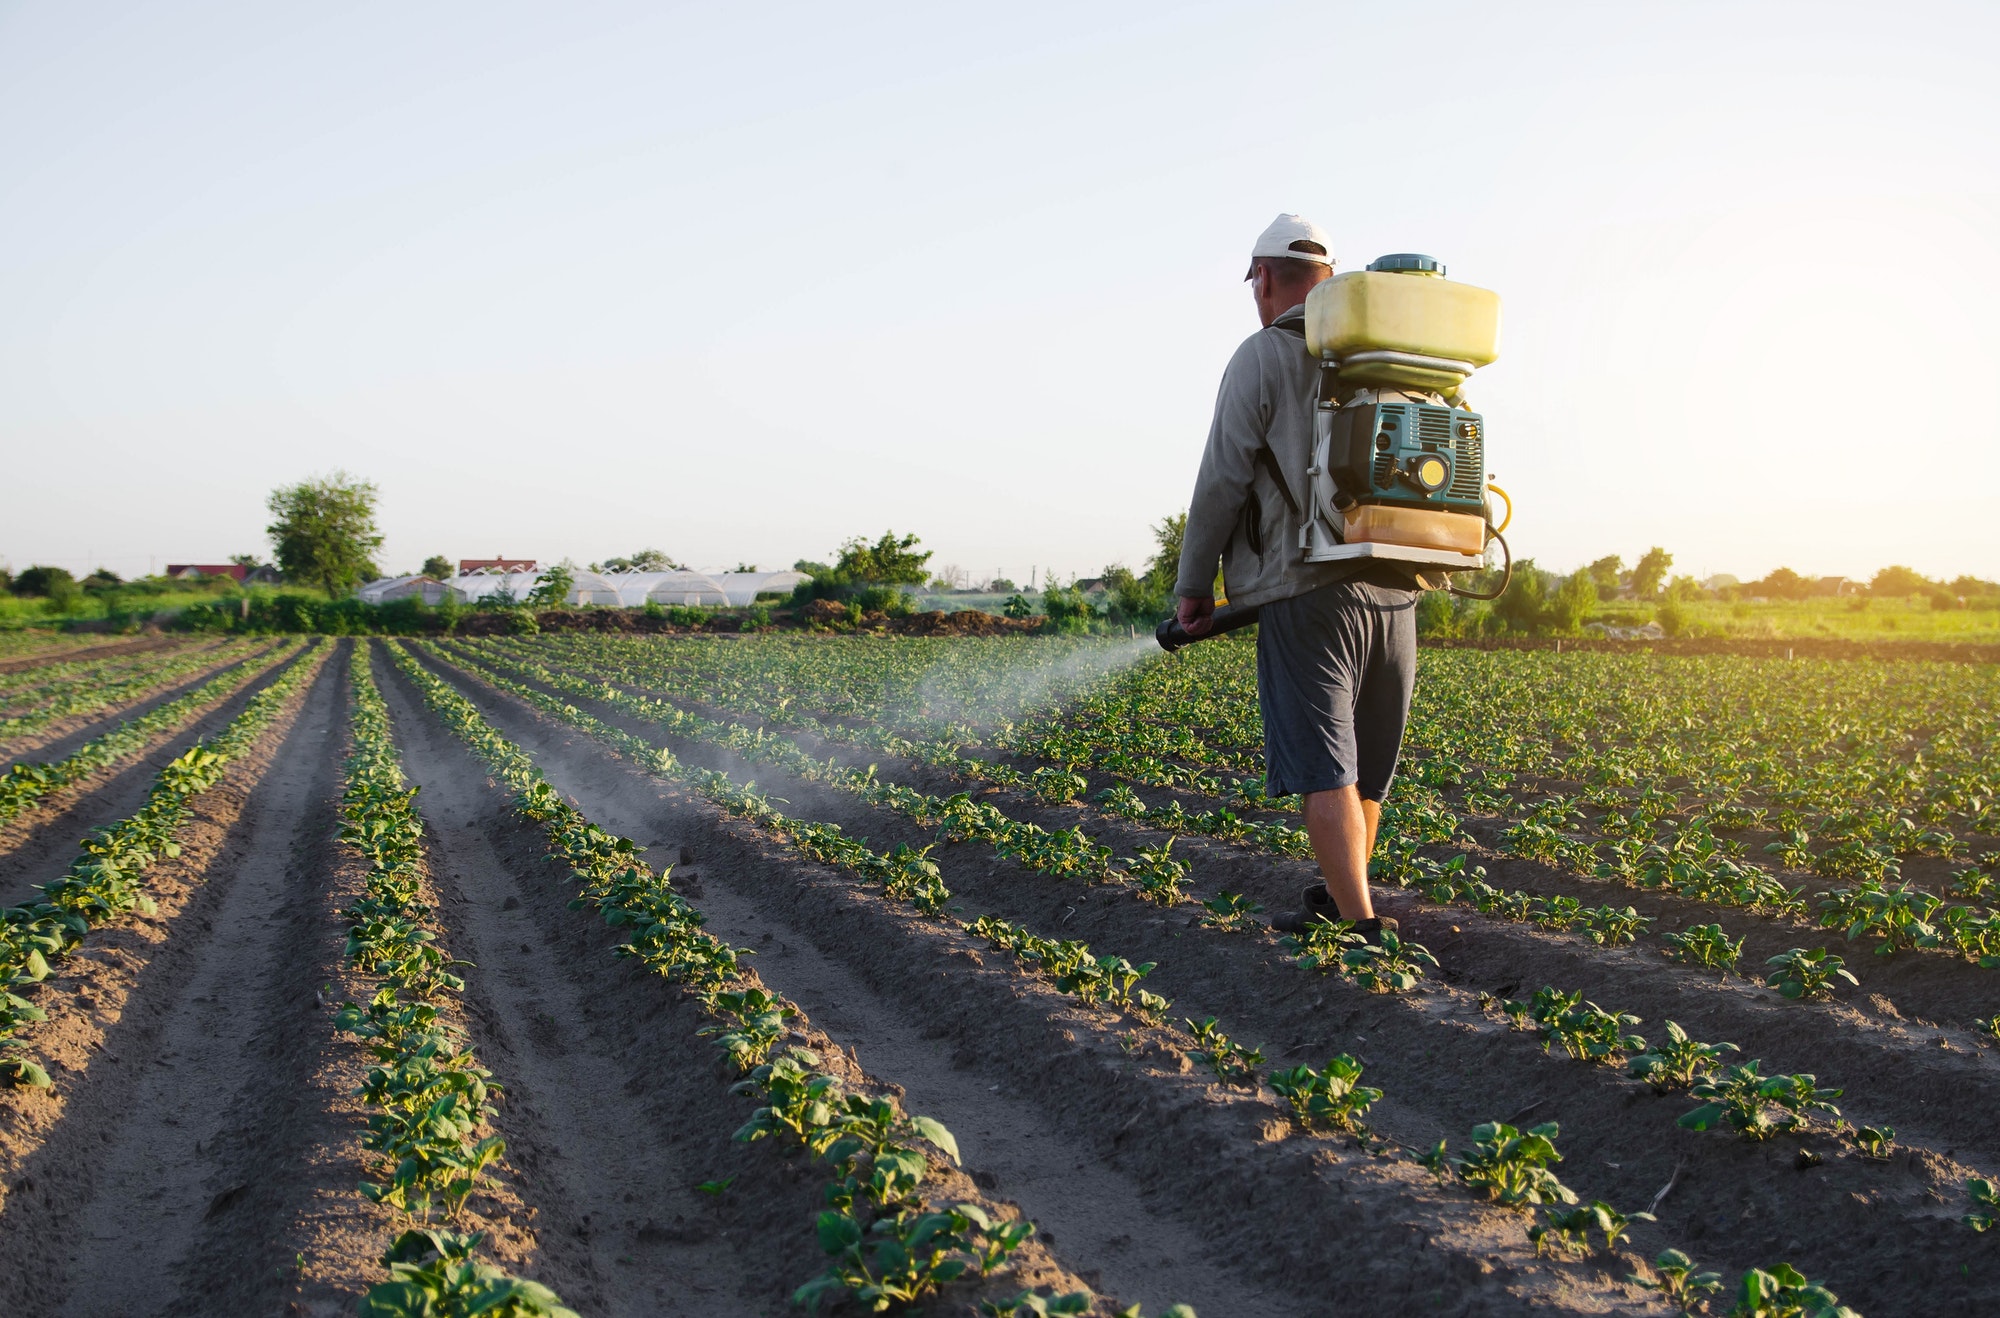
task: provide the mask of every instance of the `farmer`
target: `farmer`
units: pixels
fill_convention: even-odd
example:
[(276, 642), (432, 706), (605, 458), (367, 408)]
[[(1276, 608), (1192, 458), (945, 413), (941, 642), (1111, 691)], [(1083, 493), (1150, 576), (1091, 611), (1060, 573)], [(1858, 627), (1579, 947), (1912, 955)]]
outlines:
[(1302, 794), (1306, 828), (1324, 881), (1305, 890), (1299, 910), (1273, 919), (1273, 928), (1296, 933), (1317, 919), (1344, 919), (1371, 942), (1396, 922), (1376, 917), (1367, 880), (1381, 806), (1397, 764), (1414, 682), (1416, 578), (1411, 570), (1378, 562), (1306, 563), (1298, 540), (1312, 446), (1316, 364), (1305, 347), (1304, 304), (1311, 289), (1333, 273), (1328, 235), (1298, 215), (1282, 214), (1256, 239), (1247, 276), (1263, 329), (1244, 340), (1225, 370), (1189, 511), (1178, 572), (1178, 619), (1192, 637), (1211, 629), (1218, 560), (1229, 604), (1260, 607), (1257, 658), (1259, 701), (1265, 732), (1266, 789), (1271, 796)]

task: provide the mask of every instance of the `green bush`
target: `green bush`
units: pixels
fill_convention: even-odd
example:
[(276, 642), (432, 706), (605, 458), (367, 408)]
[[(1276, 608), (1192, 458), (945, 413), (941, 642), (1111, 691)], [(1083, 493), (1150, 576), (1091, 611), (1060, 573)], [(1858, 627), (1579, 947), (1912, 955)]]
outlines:
[(879, 612), (891, 617), (904, 617), (915, 611), (914, 598), (895, 585), (873, 585), (855, 589), (849, 597), (850, 602), (864, 613)]
[(1050, 630), (1067, 633), (1088, 633), (1101, 617), (1086, 595), (1074, 585), (1060, 586), (1052, 582), (1043, 594), (1043, 612), (1048, 617)]

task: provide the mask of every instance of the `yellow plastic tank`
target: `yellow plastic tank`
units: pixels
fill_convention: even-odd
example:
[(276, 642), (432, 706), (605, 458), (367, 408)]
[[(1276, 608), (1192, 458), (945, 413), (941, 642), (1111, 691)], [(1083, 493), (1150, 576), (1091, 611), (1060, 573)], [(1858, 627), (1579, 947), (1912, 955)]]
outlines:
[(1476, 368), (1497, 359), (1500, 303), (1496, 292), (1445, 279), (1443, 266), (1431, 258), (1410, 253), (1381, 257), (1366, 270), (1337, 275), (1315, 286), (1305, 304), (1307, 347), (1317, 357), (1331, 356), (1343, 363), (1338, 373), (1341, 382), (1357, 386), (1417, 388), (1432, 392), (1451, 392)]

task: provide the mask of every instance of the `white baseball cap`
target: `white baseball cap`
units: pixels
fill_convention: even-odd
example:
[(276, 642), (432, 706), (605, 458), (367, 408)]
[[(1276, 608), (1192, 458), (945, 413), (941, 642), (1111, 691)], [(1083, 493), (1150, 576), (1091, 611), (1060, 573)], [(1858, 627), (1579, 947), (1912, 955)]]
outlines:
[(1315, 224), (1296, 214), (1282, 212), (1260, 235), (1253, 246), (1251, 266), (1245, 277), (1249, 280), (1254, 273), (1256, 259), (1262, 257), (1297, 259), (1324, 264), (1330, 268), (1334, 265), (1329, 236)]

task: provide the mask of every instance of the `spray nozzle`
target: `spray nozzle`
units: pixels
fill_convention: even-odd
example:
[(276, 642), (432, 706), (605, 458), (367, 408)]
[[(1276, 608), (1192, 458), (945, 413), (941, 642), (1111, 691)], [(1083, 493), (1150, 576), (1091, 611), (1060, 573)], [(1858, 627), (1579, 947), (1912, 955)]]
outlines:
[(1254, 607), (1233, 609), (1224, 609), (1214, 614), (1211, 628), (1198, 636), (1189, 634), (1183, 627), (1176, 616), (1170, 616), (1157, 626), (1154, 635), (1161, 648), (1170, 653), (1190, 644), (1254, 624), (1257, 620), (1259, 610)]

